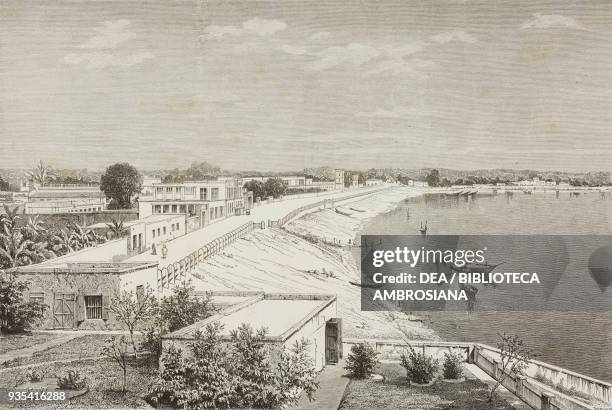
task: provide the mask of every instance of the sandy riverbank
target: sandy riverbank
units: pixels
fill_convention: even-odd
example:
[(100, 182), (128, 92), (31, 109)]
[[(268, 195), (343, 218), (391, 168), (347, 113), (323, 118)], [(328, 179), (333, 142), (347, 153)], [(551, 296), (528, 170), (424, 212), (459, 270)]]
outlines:
[(404, 315), (381, 312), (360, 312), (360, 288), (350, 284), (350, 280), (359, 281), (360, 271), (349, 250), (334, 246), (315, 244), (301, 237), (311, 234), (331, 241), (335, 238), (345, 244), (352, 240), (366, 222), (376, 215), (393, 210), (400, 201), (407, 197), (419, 195), (423, 192), (416, 189), (403, 187), (394, 187), (365, 197), (337, 204), (339, 209), (352, 215), (339, 214), (332, 209), (326, 209), (307, 214), (286, 225), (284, 229), (269, 229), (257, 231), (225, 249), (223, 253), (216, 256), (199, 266), (193, 274), (194, 285), (201, 290), (261, 290), (271, 292), (328, 293), (337, 295), (339, 315), (344, 321), (343, 327), (345, 337), (384, 338), (396, 338), (402, 336), (397, 330), (398, 325), (407, 330), (413, 339), (438, 339), (434, 333), (419, 322), (411, 321)]

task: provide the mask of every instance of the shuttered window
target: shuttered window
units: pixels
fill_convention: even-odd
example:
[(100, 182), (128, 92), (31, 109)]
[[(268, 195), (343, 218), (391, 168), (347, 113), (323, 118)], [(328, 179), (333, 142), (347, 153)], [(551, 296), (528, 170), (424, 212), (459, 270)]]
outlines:
[(85, 300), (86, 316), (87, 319), (102, 319), (102, 295), (96, 296), (85, 296)]

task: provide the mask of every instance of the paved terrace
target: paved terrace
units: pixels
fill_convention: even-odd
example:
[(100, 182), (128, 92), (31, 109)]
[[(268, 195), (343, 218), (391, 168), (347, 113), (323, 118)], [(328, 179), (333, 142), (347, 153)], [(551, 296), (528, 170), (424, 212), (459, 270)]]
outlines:
[(168, 251), (166, 259), (162, 259), (161, 251), (158, 247), (157, 255), (151, 255), (150, 251), (128, 258), (123, 262), (158, 262), (162, 266), (175, 262), (195, 251), (207, 243), (235, 229), (248, 222), (257, 222), (280, 219), (297, 208), (327, 199), (333, 199), (340, 202), (343, 198), (352, 196), (358, 193), (365, 195), (380, 191), (389, 186), (378, 186), (373, 188), (364, 188), (348, 190), (341, 192), (321, 193), (314, 195), (305, 195), (298, 198), (287, 198), (281, 201), (261, 204), (251, 209), (251, 215), (232, 216), (180, 237), (166, 243)]

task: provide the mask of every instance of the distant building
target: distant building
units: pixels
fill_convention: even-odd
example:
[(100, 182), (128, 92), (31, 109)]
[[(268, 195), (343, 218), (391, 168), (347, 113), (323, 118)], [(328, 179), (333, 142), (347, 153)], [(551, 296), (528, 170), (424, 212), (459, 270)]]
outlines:
[(428, 183), (426, 181), (422, 181), (412, 180), (412, 179), (408, 181), (408, 186), (415, 187), (428, 187)]
[(382, 185), (383, 183), (383, 181), (378, 179), (367, 179), (365, 183), (366, 187), (371, 186), (375, 186)]
[(162, 182), (161, 178), (157, 177), (148, 177), (143, 177), (143, 182), (141, 192), (138, 200), (151, 200), (154, 196), (154, 185), (161, 184)]
[[(252, 193), (248, 192), (243, 188), (241, 179), (235, 178), (219, 178), (214, 180), (187, 182), (183, 183), (151, 183), (152, 196), (140, 197), (139, 202), (139, 217), (143, 218), (155, 214), (183, 214), (190, 218), (197, 218), (198, 227), (202, 227), (228, 216), (241, 213), (252, 206)], [(193, 220), (189, 220), (189, 225), (194, 224)]]
[(37, 187), (28, 192), (25, 207), (25, 214), (47, 214), (70, 213), (85, 213), (102, 211), (106, 209), (106, 198), (104, 193), (100, 189), (99, 185), (45, 185), (47, 186)]
[(212, 292), (208, 294), (216, 306), (224, 306), (220, 312), (204, 320), (163, 336), (162, 341), (163, 350), (166, 351), (168, 346), (176, 346), (189, 355), (188, 345), (194, 340), (195, 333), (205, 328), (208, 324), (217, 323), (223, 325), (222, 343), (231, 343), (230, 333), (244, 322), (256, 330), (264, 327), (269, 330), (263, 342), (268, 346), (272, 356), (272, 361), (276, 362), (285, 348), (289, 349), (297, 341), (304, 339), (310, 342), (309, 356), (315, 369), (320, 370), (327, 364), (337, 364), (342, 357), (342, 321), (337, 316), (336, 296), (330, 295), (289, 294), (267, 294), (255, 292)]
[(338, 190), (342, 190), (344, 189), (344, 185), (345, 171), (342, 169), (335, 169), (335, 189)]
[[(127, 245), (125, 255), (127, 257), (149, 251), (155, 246), (159, 250), (163, 243), (184, 235), (187, 233), (186, 214), (155, 214), (144, 218), (128, 221), (123, 223), (123, 227), (128, 231), (127, 238)], [(103, 234), (107, 234), (109, 230), (108, 223), (97, 223), (87, 227), (98, 233)], [(108, 256), (104, 259), (117, 262), (123, 258), (120, 254), (114, 254), (110, 259)]]
[(354, 174), (352, 175), (351, 186), (353, 188), (357, 188), (359, 185), (359, 176), (358, 174)]
[(287, 188), (292, 194), (300, 191), (308, 192), (309, 191), (327, 191), (335, 189), (335, 183), (332, 181), (313, 181), (313, 179), (305, 176), (255, 176), (251, 177), (242, 177), (242, 185), (252, 181), (266, 182), (268, 179), (277, 178), (282, 180), (287, 183)]

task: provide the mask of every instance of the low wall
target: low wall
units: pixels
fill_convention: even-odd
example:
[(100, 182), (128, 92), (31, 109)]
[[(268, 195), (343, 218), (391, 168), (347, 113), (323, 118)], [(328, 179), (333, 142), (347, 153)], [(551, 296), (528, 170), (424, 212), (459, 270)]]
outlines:
[[(503, 381), (502, 385), (534, 409), (559, 410), (563, 409), (572, 410), (595, 410), (612, 409), (612, 400), (610, 395), (612, 390), (612, 384), (595, 379), (555, 366), (542, 362), (532, 360), (524, 376), (512, 374), (507, 374)], [(402, 353), (406, 352), (409, 345), (416, 350), (439, 359), (443, 359), (444, 353), (449, 351), (462, 352), (465, 361), (473, 363), (494, 379), (502, 379), (502, 373), (499, 350), (488, 345), (469, 343), (433, 341), (406, 341), (402, 340), (345, 338), (343, 342), (345, 352), (349, 353), (351, 346), (362, 343), (367, 343), (374, 347), (380, 354), (379, 358), (383, 360), (399, 361)], [(589, 404), (582, 400), (559, 391), (534, 379), (537, 373), (544, 376), (568, 390), (572, 389), (578, 393), (592, 397), (604, 403), (611, 403), (610, 407), (606, 405)]]

